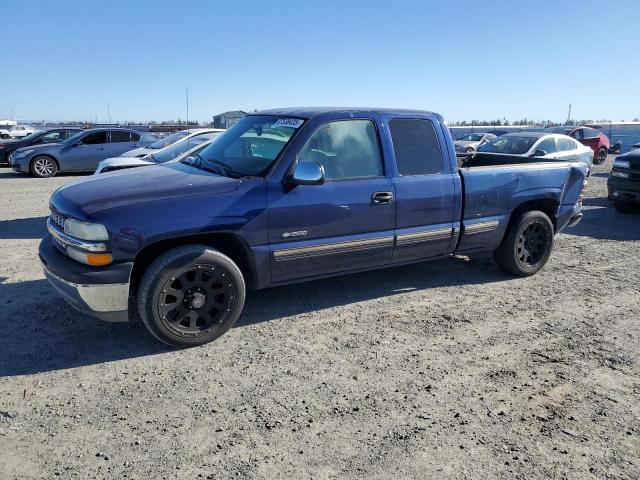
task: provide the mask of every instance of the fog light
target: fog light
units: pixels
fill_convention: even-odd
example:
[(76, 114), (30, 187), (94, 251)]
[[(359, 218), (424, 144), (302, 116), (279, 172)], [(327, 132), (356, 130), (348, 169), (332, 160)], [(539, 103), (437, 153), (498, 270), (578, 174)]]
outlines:
[(103, 266), (112, 263), (113, 259), (111, 254), (107, 253), (101, 253), (99, 254), (87, 252), (77, 249), (73, 247), (67, 247), (67, 253), (69, 257), (75, 260), (88, 265), (95, 266)]

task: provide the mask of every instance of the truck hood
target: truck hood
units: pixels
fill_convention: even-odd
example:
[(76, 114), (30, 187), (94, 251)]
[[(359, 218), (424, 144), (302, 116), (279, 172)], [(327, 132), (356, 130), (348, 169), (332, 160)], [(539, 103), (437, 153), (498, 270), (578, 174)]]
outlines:
[(51, 198), (50, 203), (63, 214), (84, 219), (104, 210), (178, 197), (226, 193), (234, 190), (240, 185), (240, 180), (216, 175), (177, 162), (164, 165), (150, 166), (143, 169), (134, 168), (91, 177), (61, 188), (55, 192)]

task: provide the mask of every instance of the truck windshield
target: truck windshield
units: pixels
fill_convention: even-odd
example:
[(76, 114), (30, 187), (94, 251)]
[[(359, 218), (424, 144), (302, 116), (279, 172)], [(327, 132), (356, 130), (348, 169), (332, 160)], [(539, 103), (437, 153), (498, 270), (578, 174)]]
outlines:
[(244, 117), (236, 124), (228, 130), (196, 156), (194, 160), (185, 160), (189, 165), (218, 174), (235, 178), (250, 176), (263, 176), (268, 170), (304, 122), (300, 118), (261, 115), (251, 115)]
[(478, 149), (479, 152), (509, 154), (513, 154), (517, 155), (526, 153), (538, 139), (537, 137), (513, 136), (501, 136), (485, 144)]

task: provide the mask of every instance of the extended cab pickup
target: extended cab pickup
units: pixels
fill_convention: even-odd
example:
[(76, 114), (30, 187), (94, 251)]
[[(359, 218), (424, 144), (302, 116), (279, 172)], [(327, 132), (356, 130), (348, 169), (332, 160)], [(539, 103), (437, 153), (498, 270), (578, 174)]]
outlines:
[(586, 169), (583, 163), (541, 163), (459, 168), (450, 133), (441, 115), (423, 111), (351, 109), (277, 109), (246, 116), (196, 156), (173, 163), (103, 174), (59, 189), (50, 199), (49, 234), (42, 240), (39, 251), (47, 280), (79, 311), (108, 321), (126, 321), (137, 312), (150, 332), (161, 341), (176, 346), (191, 346), (211, 341), (226, 332), (241, 315), (247, 287), (260, 288), (462, 254), (493, 252), (499, 266), (508, 273), (524, 276), (536, 273), (548, 260), (556, 232), (580, 220)]

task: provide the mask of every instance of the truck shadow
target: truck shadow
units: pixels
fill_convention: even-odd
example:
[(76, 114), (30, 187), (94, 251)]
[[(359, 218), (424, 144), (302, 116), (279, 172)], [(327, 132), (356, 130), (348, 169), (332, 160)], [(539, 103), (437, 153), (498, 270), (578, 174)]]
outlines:
[[(0, 376), (25, 375), (164, 353), (174, 350), (153, 339), (139, 322), (111, 324), (98, 321), (78, 313), (59, 298), (45, 280), (39, 280), (8, 284), (0, 276), (0, 305), (6, 315), (3, 324), (3, 334), (0, 338)], [(381, 297), (393, 296), (412, 291), (444, 286), (481, 284), (513, 279), (492, 266), (491, 260), (479, 259), (470, 261), (466, 259), (456, 258), (363, 273), (249, 293), (244, 312), (234, 328), (239, 328), (333, 307), (338, 307)], [(29, 292), (29, 302), (22, 302), (25, 292)]]
[(34, 217), (0, 221), (0, 240), (15, 239), (41, 239), (47, 232), (46, 224), (47, 220), (46, 216)]
[(622, 214), (616, 211), (606, 198), (587, 198), (584, 202), (585, 209), (583, 210), (584, 216), (581, 222), (576, 226), (564, 229), (562, 233), (567, 235), (584, 236), (604, 240), (633, 241), (640, 240), (640, 215), (634, 215)]

